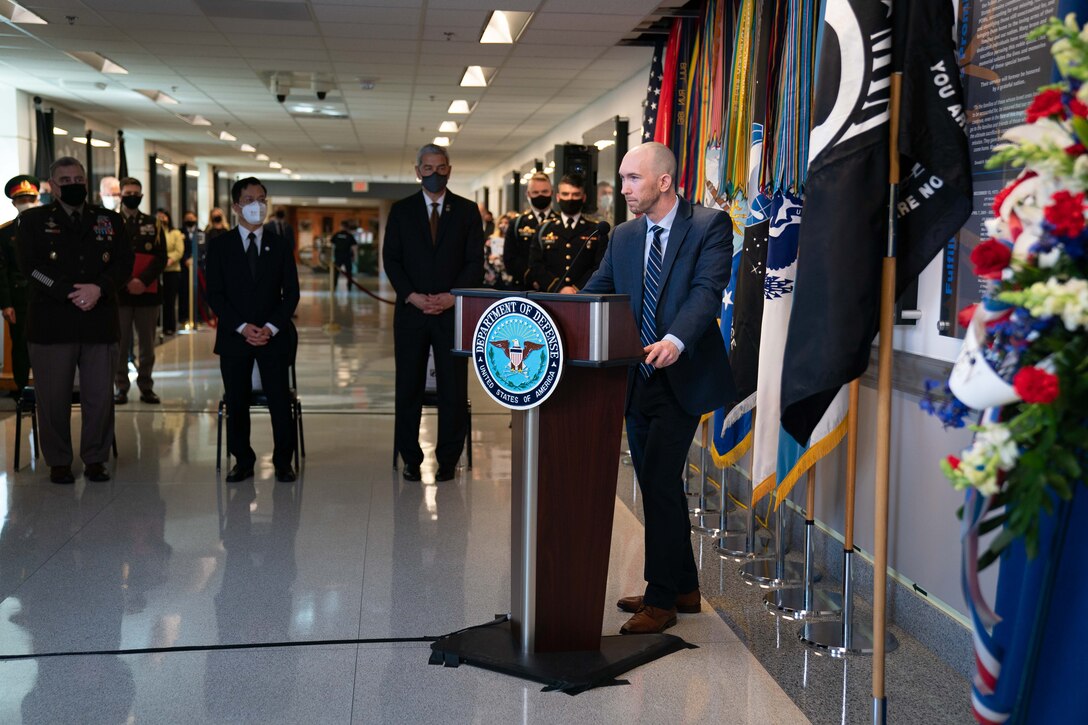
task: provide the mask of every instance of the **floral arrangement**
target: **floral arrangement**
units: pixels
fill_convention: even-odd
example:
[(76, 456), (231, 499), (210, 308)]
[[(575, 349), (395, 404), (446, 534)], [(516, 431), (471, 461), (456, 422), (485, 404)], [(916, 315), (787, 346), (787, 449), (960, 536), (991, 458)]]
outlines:
[[(989, 293), (982, 303), (961, 311), (958, 322), (969, 331), (964, 351), (948, 384), (931, 383), (921, 406), (948, 426), (962, 427), (971, 408), (984, 409), (970, 448), (942, 462), (942, 470), (957, 489), (975, 489), (988, 499), (979, 533), (1003, 529), (977, 563), (980, 568), (992, 563), (1011, 542), (1022, 537), (1031, 558), (1037, 553), (1040, 515), (1053, 509), (1055, 497), (1068, 500), (1084, 479), (1088, 441), (1088, 240), (1085, 197), (1088, 186), (1088, 27), (1082, 31), (1071, 14), (1064, 22), (1054, 19), (1032, 32), (1030, 39), (1049, 39), (1063, 81), (1040, 89), (1027, 110), (1027, 123), (1008, 130), (988, 163), (988, 168), (1012, 167), (1024, 170), (1000, 192), (993, 204), (994, 217), (986, 222), (987, 237), (970, 254), (977, 275), (989, 280)], [(987, 380), (981, 385), (975, 371), (984, 369)]]

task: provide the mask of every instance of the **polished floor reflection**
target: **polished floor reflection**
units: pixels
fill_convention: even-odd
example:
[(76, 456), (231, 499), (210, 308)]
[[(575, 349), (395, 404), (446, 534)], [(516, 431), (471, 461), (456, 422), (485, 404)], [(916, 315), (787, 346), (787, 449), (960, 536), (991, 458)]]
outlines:
[[(210, 330), (172, 338), (159, 347), (155, 381), (163, 406), (132, 403), (117, 410), (118, 461), (110, 484), (50, 485), (43, 460), (13, 472), (14, 414), (5, 413), (0, 487), (0, 655), (30, 657), (0, 661), (0, 723), (280, 722), (290, 723), (537, 722), (808, 722), (801, 711), (714, 611), (683, 617), (673, 632), (700, 646), (632, 671), (629, 686), (598, 689), (575, 697), (540, 691), (540, 686), (470, 667), (451, 669), (429, 666), (426, 642), (329, 643), (339, 641), (425, 638), (486, 621), (509, 608), (509, 416), (472, 385), (474, 466), (449, 483), (435, 485), (433, 456), (425, 462), (423, 484), (406, 484), (392, 471), (393, 373), (391, 309), (359, 294), (321, 292), (323, 279), (309, 278), (299, 312), (298, 385), (304, 408), (307, 457), (296, 485), (275, 484), (271, 463), (271, 432), (265, 416), (254, 414), (254, 447), (259, 457), (256, 480), (230, 487), (216, 479), (216, 408), (222, 388)], [(615, 515), (609, 600), (641, 587), (641, 526), (629, 507), (619, 503)], [(433, 442), (436, 418), (425, 413), (420, 437)], [(625, 617), (609, 609), (605, 631), (617, 630)], [(124, 654), (147, 648), (171, 648), (168, 652)], [(341, 325), (334, 335), (322, 326), (331, 320)]]

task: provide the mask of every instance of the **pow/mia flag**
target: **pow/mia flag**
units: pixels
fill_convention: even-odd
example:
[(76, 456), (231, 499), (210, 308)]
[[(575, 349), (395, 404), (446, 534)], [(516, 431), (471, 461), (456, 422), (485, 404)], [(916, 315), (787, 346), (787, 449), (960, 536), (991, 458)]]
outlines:
[[(903, 150), (910, 158), (902, 168), (906, 177), (900, 186), (897, 290), (903, 290), (970, 214), (970, 188), (957, 67), (953, 58), (951, 4), (945, 0), (916, 0), (898, 3), (893, 25), (892, 0), (827, 0), (815, 102), (815, 124), (810, 139), (810, 164), (800, 245), (802, 255), (788, 335), (782, 385), (782, 425), (803, 446), (842, 385), (860, 376), (868, 365), (871, 344), (878, 330), (880, 270), (887, 243), (890, 102), (893, 61), (906, 62), (900, 138), (905, 139)], [(893, 60), (894, 37), (901, 47)], [(933, 129), (917, 128), (933, 122)]]

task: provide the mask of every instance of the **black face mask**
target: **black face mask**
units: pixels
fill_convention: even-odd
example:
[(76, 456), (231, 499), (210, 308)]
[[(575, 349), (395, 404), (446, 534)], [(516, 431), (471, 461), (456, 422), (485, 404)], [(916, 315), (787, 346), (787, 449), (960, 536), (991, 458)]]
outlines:
[(549, 195), (539, 195), (541, 196), (530, 197), (530, 202), (533, 207), (539, 211), (543, 211), (549, 208), (551, 205), (553, 196)]
[(87, 185), (80, 183), (60, 185), (60, 198), (63, 203), (74, 208), (80, 206), (85, 202), (88, 192)]
[(212, 217), (212, 222), (215, 223), (220, 223), (223, 221), (223, 217), (219, 215), (216, 215)]
[(122, 204), (128, 209), (133, 210), (137, 210), (144, 196), (140, 195), (130, 195), (121, 197)]
[(184, 225), (187, 229), (191, 230), (195, 228), (197, 224), (197, 222), (196, 221), (186, 220), (185, 222), (184, 220)]
[(449, 175), (444, 175), (436, 172), (428, 176), (422, 178), (422, 185), (429, 193), (439, 193), (445, 189)]
[(569, 199), (565, 200), (560, 200), (559, 203), (561, 211), (568, 216), (574, 216), (580, 214), (584, 206), (585, 200), (583, 199)]
[(275, 218), (279, 220), (280, 220), (284, 219), (286, 215), (284, 211), (277, 211), (275, 214)]

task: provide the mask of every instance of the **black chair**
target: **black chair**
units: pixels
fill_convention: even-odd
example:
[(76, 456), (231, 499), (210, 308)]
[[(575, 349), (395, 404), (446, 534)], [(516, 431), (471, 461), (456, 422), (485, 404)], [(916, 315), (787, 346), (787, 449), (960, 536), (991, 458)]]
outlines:
[[(35, 461), (40, 455), (40, 450), (36, 409), (36, 395), (33, 386), (25, 387), (16, 402), (16, 421), (14, 462), (14, 470), (18, 471), (20, 467), (21, 451), (21, 435), (23, 416), (30, 416), (31, 420), (32, 450)], [(73, 407), (80, 405), (80, 394), (78, 390), (73, 390), (72, 397), (72, 403)], [(115, 435), (111, 447), (115, 459), (119, 456)]]
[[(472, 412), (471, 401), (467, 400), (467, 422), (465, 446), (467, 469), (472, 470), (472, 447), (471, 442), (472, 420)], [(437, 393), (431, 389), (424, 392), (423, 402), (423, 406), (428, 407), (437, 408), (438, 404)], [(394, 442), (393, 459), (393, 471), (398, 470), (398, 463), (399, 453)]]
[[(297, 393), (297, 379), (294, 365), (290, 365), (290, 372), (290, 410), (293, 423), (297, 426), (297, 435), (294, 456), (295, 469), (299, 469), (301, 459), (306, 457), (304, 440), (302, 406), (300, 399)], [(218, 406), (217, 419), (217, 450), (216, 469), (217, 473), (221, 471), (223, 456), (223, 422), (225, 417), (229, 417), (229, 411), (226, 405), (225, 398), (221, 398)], [(254, 389), (251, 393), (250, 400), (250, 409), (257, 408), (268, 408), (268, 399), (263, 390)], [(229, 464), (229, 438), (227, 456)]]

